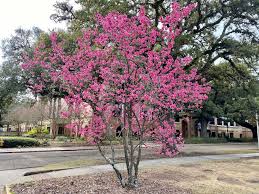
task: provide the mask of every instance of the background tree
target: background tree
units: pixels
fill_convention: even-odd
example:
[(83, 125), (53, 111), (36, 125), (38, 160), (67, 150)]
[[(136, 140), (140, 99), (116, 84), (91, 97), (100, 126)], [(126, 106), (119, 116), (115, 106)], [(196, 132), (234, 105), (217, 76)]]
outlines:
[[(80, 7), (79, 9), (76, 9), (77, 5), (73, 4), (71, 4), (67, 1), (59, 1), (54, 4), (55, 9), (57, 13), (54, 13), (49, 17), (53, 20), (57, 22), (68, 21), (68, 23), (69, 27), (75, 31), (81, 31), (82, 28), (84, 28), (92, 26), (95, 20), (95, 17), (97, 13), (101, 13), (105, 15), (111, 11), (118, 11), (122, 13), (127, 13), (128, 9), (128, 1), (114, 0), (111, 1), (107, 0), (80, 0), (76, 2)], [(137, 8), (136, 6), (136, 11), (132, 14), (136, 14), (139, 7)]]
[(26, 97), (24, 98), (16, 99), (8, 108), (6, 112), (3, 116), (3, 122), (7, 125), (17, 126), (16, 127), (18, 136), (19, 134), (20, 136), (22, 132), (21, 125), (23, 125), (25, 131), (27, 131), (30, 125), (37, 126), (38, 129), (39, 127), (39, 132), (37, 133), (41, 134), (43, 130), (42, 125), (43, 127), (43, 121), (47, 120), (48, 118), (48, 105), (45, 100), (34, 99)]
[[(258, 82), (257, 76), (248, 69), (246, 65), (241, 64), (237, 65), (238, 71), (228, 66), (228, 64), (223, 63), (214, 66), (208, 71), (208, 75), (212, 80), (211, 82), (212, 90), (209, 96), (209, 100), (205, 104), (201, 112), (203, 119), (210, 120), (213, 116), (222, 117), (228, 118), (229, 120), (234, 121), (241, 125), (246, 127), (252, 130), (254, 139), (257, 137), (257, 133), (255, 119), (255, 114), (259, 109), (259, 105), (256, 101), (256, 97), (257, 97), (259, 93)], [(242, 72), (242, 74), (239, 73)]]
[[(194, 0), (182, 1), (178, 1), (183, 5), (191, 3), (196, 3), (197, 7), (185, 21), (180, 24), (183, 31), (182, 35), (177, 38), (174, 52), (175, 56), (185, 56), (188, 54), (194, 57), (190, 65), (198, 67), (200, 72), (205, 73), (214, 62), (220, 59), (227, 61), (230, 66), (234, 68), (241, 61), (250, 68), (255, 68), (255, 65), (258, 65), (258, 19), (258, 12), (259, 2), (255, 0)], [(94, 24), (93, 16), (98, 13), (107, 13), (112, 9), (126, 14), (131, 16), (136, 14), (140, 6), (145, 6), (149, 17), (153, 19), (153, 24), (157, 26), (159, 23), (159, 18), (170, 12), (170, 0), (137, 0), (133, 1), (129, 0), (122, 1), (118, 0), (97, 0), (93, 1), (83, 0), (77, 1), (81, 8), (76, 10), (69, 2), (58, 2), (54, 5), (57, 12), (50, 17), (57, 21), (68, 20), (71, 31), (81, 30), (83, 28)]]
[[(64, 64), (62, 60), (62, 56), (54, 55), (53, 50), (53, 46), (50, 37), (48, 33), (42, 33), (38, 39), (34, 50), (31, 54), (26, 56), (26, 60), (27, 64), (23, 64), (23, 73), (26, 78), (26, 86), (34, 91), (35, 95), (47, 98), (49, 102), (49, 117), (52, 121), (51, 134), (52, 138), (55, 138), (58, 133), (57, 123), (60, 119), (61, 99), (67, 96), (67, 92), (59, 86), (62, 84), (59, 80), (52, 80), (51, 77), (56, 75), (60, 71), (61, 71)], [(57, 34), (57, 41), (60, 42), (62, 41), (62, 48), (65, 53), (69, 55), (73, 53), (75, 49), (75, 40), (79, 33), (67, 33), (63, 31), (59, 31)], [(53, 69), (47, 69), (51, 67)], [(27, 65), (30, 64), (30, 66)]]
[(38, 38), (42, 32), (39, 28), (35, 27), (30, 30), (21, 29), (21, 28), (15, 30), (15, 34), (10, 37), (10, 38), (3, 40), (1, 48), (3, 52), (3, 62), (0, 67), (0, 116), (5, 113), (8, 107), (15, 99), (18, 94), (22, 94), (26, 89), (26, 80), (22, 72), (20, 65), (24, 62), (24, 58), (25, 54), (29, 56), (32, 52), (34, 43)]

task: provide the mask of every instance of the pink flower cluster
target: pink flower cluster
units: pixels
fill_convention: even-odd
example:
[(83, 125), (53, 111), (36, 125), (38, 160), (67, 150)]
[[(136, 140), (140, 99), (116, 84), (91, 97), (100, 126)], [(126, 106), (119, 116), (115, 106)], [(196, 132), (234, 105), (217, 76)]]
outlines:
[[(173, 121), (173, 114), (186, 108), (200, 108), (210, 89), (209, 85), (202, 81), (195, 68), (187, 72), (184, 67), (191, 62), (191, 57), (177, 58), (173, 57), (175, 38), (181, 34), (178, 24), (193, 10), (196, 4), (191, 4), (187, 7), (181, 8), (178, 3), (172, 3), (172, 11), (169, 15), (160, 18), (161, 28), (153, 27), (151, 18), (147, 17), (143, 7), (137, 16), (131, 17), (116, 12), (110, 13), (106, 16), (96, 15), (97, 23), (96, 27), (84, 30), (82, 36), (78, 38), (77, 47), (73, 54), (67, 54), (63, 48), (63, 43), (57, 41), (57, 34), (52, 33), (50, 37), (52, 44), (51, 49), (36, 48), (33, 58), (23, 65), (24, 69), (32, 75), (32, 83), (37, 91), (53, 85), (67, 92), (68, 98), (74, 99), (73, 103), (79, 106), (83, 102), (88, 104), (92, 110), (92, 117), (88, 126), (83, 129), (83, 134), (91, 137), (95, 143), (100, 141), (112, 126), (112, 120), (116, 120), (123, 126), (123, 130), (128, 130), (141, 138), (149, 134), (162, 144), (162, 153), (172, 156), (177, 153), (182, 142), (181, 137), (177, 137)], [(41, 70), (39, 75), (35, 73), (37, 69)]]

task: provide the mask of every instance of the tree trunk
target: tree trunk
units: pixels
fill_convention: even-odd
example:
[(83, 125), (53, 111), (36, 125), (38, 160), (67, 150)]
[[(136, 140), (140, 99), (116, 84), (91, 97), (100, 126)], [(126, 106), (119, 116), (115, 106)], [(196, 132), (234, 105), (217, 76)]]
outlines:
[(56, 114), (57, 119), (60, 119), (61, 103), (61, 98), (58, 98), (57, 100), (58, 102)]
[(53, 100), (52, 109), (52, 120), (51, 135), (54, 140), (57, 134), (57, 123), (56, 119), (57, 121), (56, 110), (56, 100), (58, 99), (54, 98)]
[(20, 125), (18, 122), (18, 124), (17, 127), (18, 125), (17, 131), (17, 135), (20, 136), (21, 136), (21, 132)]
[(7, 132), (10, 132), (10, 126), (8, 122), (7, 127)]
[(208, 120), (206, 118), (202, 118), (201, 121), (201, 137), (206, 137), (207, 136), (207, 132)]
[(52, 120), (52, 114), (53, 102), (53, 98), (49, 98), (49, 116), (48, 114), (50, 120), (51, 118)]
[(251, 124), (244, 121), (245, 122), (239, 121), (234, 121), (243, 127), (250, 129), (252, 132), (254, 140), (255, 139), (257, 139), (257, 127)]
[(255, 139), (259, 138), (257, 136), (257, 129), (256, 128), (252, 130), (251, 130), (253, 134), (253, 138)]

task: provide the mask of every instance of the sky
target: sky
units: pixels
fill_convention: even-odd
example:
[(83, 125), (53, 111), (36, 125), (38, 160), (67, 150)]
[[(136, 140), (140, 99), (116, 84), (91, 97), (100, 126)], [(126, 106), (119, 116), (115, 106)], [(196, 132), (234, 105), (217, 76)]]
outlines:
[[(56, 23), (50, 19), (50, 15), (54, 13), (54, 9), (53, 4), (58, 0), (0, 0), (0, 43), (4, 39), (9, 37), (13, 34), (15, 29), (21, 27), (25, 29), (29, 29), (36, 26), (45, 31), (61, 28), (64, 29), (65, 27), (65, 23), (59, 24), (61, 23)], [(3, 62), (1, 50), (0, 53), (0, 64)]]

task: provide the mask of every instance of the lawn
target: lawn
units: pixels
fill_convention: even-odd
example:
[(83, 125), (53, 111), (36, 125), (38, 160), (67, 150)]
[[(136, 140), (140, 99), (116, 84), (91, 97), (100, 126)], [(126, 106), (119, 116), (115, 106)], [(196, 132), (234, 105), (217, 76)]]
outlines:
[(89, 175), (73, 177), (69, 177), (46, 180), (15, 185), (11, 187), (13, 192), (16, 194), (23, 194), (36, 193), (34, 194), (53, 193), (99, 193), (130, 194), (145, 193), (182, 194), (186, 193), (201, 194), (213, 194), (224, 193), (231, 194), (237, 193), (242, 194), (255, 193), (253, 194), (259, 193), (259, 161), (258, 157), (253, 159), (246, 159), (226, 161), (218, 161), (204, 162), (193, 164), (171, 165), (162, 165), (158, 167), (143, 169), (140, 176), (141, 186), (135, 190), (127, 190), (120, 188), (117, 183), (116, 179), (112, 173)]

